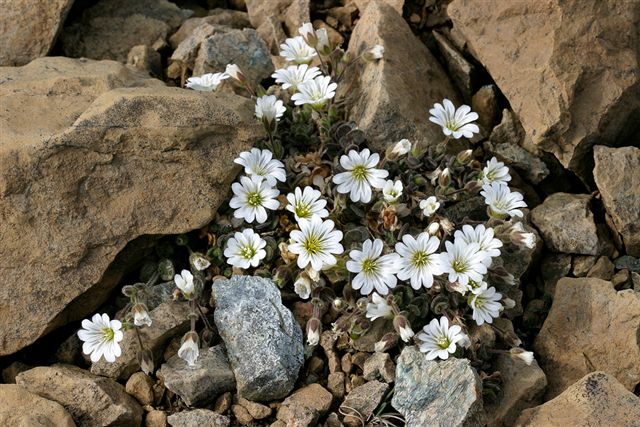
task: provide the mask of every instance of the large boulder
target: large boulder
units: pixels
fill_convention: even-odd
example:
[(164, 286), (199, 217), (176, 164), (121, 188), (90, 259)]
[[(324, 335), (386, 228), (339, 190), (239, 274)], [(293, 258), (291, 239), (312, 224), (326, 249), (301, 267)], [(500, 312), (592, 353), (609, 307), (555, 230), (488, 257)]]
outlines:
[(531, 141), (543, 150), (553, 153), (563, 165), (577, 172), (588, 182), (593, 163), (590, 159), (591, 148), (596, 142), (607, 145), (618, 144), (638, 129), (640, 113), (640, 59), (638, 26), (640, 21), (636, 1), (602, 0), (529, 0), (492, 2), (489, 8), (485, 1), (455, 0), (448, 5), (448, 13), (453, 22), (455, 30), (463, 35), (470, 50), (487, 69), (519, 117)]
[(293, 388), (304, 359), (303, 352), (302, 331), (289, 309), (282, 304), (280, 291), (272, 281), (260, 277), (242, 276), (232, 276), (231, 279), (221, 279), (213, 281), (212, 290), (212, 305), (215, 306), (214, 318), (216, 326), (227, 350), (228, 358), (236, 379), (238, 394), (248, 400), (265, 401), (281, 398), (287, 395)]
[(640, 419), (640, 398), (629, 391), (613, 377), (603, 372), (593, 372), (582, 378), (557, 397), (537, 407), (524, 410), (515, 425), (525, 427), (553, 427), (576, 426), (609, 426), (630, 427), (637, 426)]
[(595, 166), (593, 174), (607, 212), (611, 216), (615, 230), (613, 230), (621, 235), (627, 253), (635, 257), (640, 257), (640, 148), (633, 147), (611, 148), (604, 146), (595, 146), (594, 151)]
[(36, 2), (29, 0), (0, 0), (0, 38), (2, 42), (2, 49), (0, 49), (0, 66), (23, 66), (32, 60), (45, 55), (51, 50), (69, 10), (73, 4), (73, 0), (54, 0), (43, 2)]
[(23, 427), (75, 427), (76, 425), (67, 410), (59, 403), (38, 396), (15, 384), (0, 384), (0, 425), (4, 426)]
[(616, 291), (611, 282), (593, 278), (565, 278), (558, 281), (552, 306), (541, 330), (535, 341), (534, 348), (548, 381), (547, 397), (555, 397), (576, 381), (589, 372), (599, 370), (615, 377), (632, 392), (640, 380), (640, 348), (637, 343), (640, 332), (640, 293), (630, 290)]
[(269, 1), (259, 0), (246, 0), (246, 5), (250, 21), (252, 25), (264, 39), (273, 54), (278, 54), (279, 44), (283, 42), (287, 35), (294, 37), (298, 35), (298, 29), (303, 23), (311, 22), (310, 15), (310, 0), (273, 0)]
[(126, 62), (128, 53), (133, 46), (140, 45), (147, 45), (160, 50), (167, 42), (167, 37), (181, 25), (183, 21), (191, 15), (191, 11), (181, 9), (173, 3), (167, 0), (101, 0), (88, 8), (76, 19), (65, 26), (60, 36), (62, 50), (67, 57), (84, 57), (94, 59), (109, 59)]
[(444, 138), (441, 128), (429, 121), (429, 110), (435, 102), (442, 102), (443, 98), (448, 98), (458, 105), (458, 95), (442, 67), (426, 47), (412, 32), (410, 27), (400, 14), (389, 4), (380, 0), (371, 0), (354, 29), (350, 39), (348, 51), (352, 57), (356, 57), (369, 47), (379, 44), (385, 46), (384, 56), (381, 60), (372, 62), (357, 62), (347, 71), (345, 81), (339, 86), (346, 96), (348, 115), (365, 133), (373, 150), (381, 151), (388, 145), (405, 138), (415, 143), (430, 144), (441, 142)]
[(128, 243), (141, 236), (187, 232), (208, 223), (226, 196), (237, 169), (231, 166), (238, 152), (248, 148), (261, 131), (259, 123), (254, 120), (251, 101), (234, 95), (208, 94), (168, 87), (118, 63), (62, 58), (41, 58), (23, 67), (0, 68), (0, 96), (3, 106), (0, 113), (0, 260), (0, 355), (12, 354), (58, 326), (88, 315), (104, 301), (123, 274), (124, 266), (134, 256), (116, 257)]

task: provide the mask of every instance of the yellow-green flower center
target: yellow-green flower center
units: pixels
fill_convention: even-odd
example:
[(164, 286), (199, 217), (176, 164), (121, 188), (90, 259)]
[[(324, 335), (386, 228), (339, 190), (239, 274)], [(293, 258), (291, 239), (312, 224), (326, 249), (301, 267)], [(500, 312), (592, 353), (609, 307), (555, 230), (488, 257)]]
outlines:
[(296, 215), (300, 218), (307, 218), (311, 217), (311, 207), (309, 204), (302, 202), (298, 202), (296, 205), (295, 209)]
[(377, 264), (375, 260), (371, 259), (367, 259), (362, 262), (362, 270), (365, 274), (369, 274), (374, 273), (377, 269)]
[(459, 260), (454, 260), (452, 263), (452, 267), (454, 271), (458, 273), (462, 273), (466, 271), (467, 269), (467, 264)]
[(448, 348), (450, 346), (451, 342), (448, 337), (443, 335), (444, 336), (440, 336), (436, 341), (436, 345), (440, 348), (444, 350)]
[(252, 207), (256, 207), (261, 206), (263, 199), (261, 194), (257, 192), (253, 192), (255, 193), (248, 193), (247, 196), (247, 204)]
[(412, 257), (411, 262), (415, 267), (419, 268), (423, 267), (429, 263), (429, 257), (427, 253), (423, 251), (417, 251), (415, 252), (414, 252)]
[(363, 165), (356, 165), (352, 170), (352, 174), (355, 179), (359, 181), (364, 180), (366, 179), (367, 175), (367, 168)]
[(105, 328), (102, 328), (102, 331), (104, 338), (105, 341), (113, 341), (115, 335), (115, 331), (111, 328), (107, 327), (103, 327)]
[(307, 236), (303, 243), (303, 246), (306, 252), (311, 255), (314, 255), (322, 252), (322, 247), (321, 240), (316, 236)]
[(257, 251), (254, 247), (250, 246), (243, 246), (240, 250), (240, 254), (243, 258), (247, 259), (251, 259), (255, 256)]

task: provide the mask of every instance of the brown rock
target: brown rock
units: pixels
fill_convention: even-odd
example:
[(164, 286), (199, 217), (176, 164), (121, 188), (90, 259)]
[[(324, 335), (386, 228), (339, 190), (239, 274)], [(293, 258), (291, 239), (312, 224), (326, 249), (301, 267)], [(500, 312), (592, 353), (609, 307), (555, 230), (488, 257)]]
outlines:
[(327, 388), (336, 399), (342, 399), (345, 394), (345, 380), (346, 376), (344, 372), (333, 372), (335, 373), (330, 373), (327, 379)]
[(271, 415), (272, 409), (262, 404), (255, 402), (250, 401), (241, 397), (238, 397), (238, 404), (243, 406), (246, 409), (253, 419), (260, 420), (265, 418)]
[(555, 193), (545, 199), (543, 203), (531, 211), (531, 220), (540, 231), (545, 243), (549, 249), (555, 252), (590, 255), (601, 255), (609, 245), (604, 242), (604, 238), (596, 226), (590, 207), (591, 196), (584, 194)]
[(68, 12), (73, 4), (73, 0), (55, 0), (44, 2), (35, 2), (27, 0), (0, 0), (0, 8), (3, 12), (0, 16), (0, 38), (2, 42), (2, 50), (0, 50), (0, 66), (22, 66), (39, 57), (47, 55), (52, 48)]
[(128, 380), (125, 387), (127, 393), (136, 398), (141, 405), (152, 405), (154, 401), (153, 382), (147, 375), (142, 372), (135, 372)]
[(133, 47), (132, 47), (127, 56), (127, 64), (144, 72), (153, 76), (162, 77), (162, 69), (161, 54), (150, 47), (145, 45), (138, 45)]
[(333, 395), (319, 384), (312, 384), (296, 391), (284, 400), (277, 413), (277, 418), (286, 423), (298, 427), (304, 427), (314, 425), (320, 417), (326, 413), (331, 406)]
[(188, 18), (192, 12), (182, 9), (167, 0), (137, 0), (133, 2), (126, 0), (102, 0), (88, 8), (75, 20), (67, 24), (60, 35), (61, 45), (65, 56), (74, 57), (82, 57), (94, 59), (109, 59), (126, 62), (128, 53), (132, 47), (143, 44), (155, 48), (162, 47), (166, 42), (167, 36), (179, 27), (184, 19)]
[(151, 410), (146, 414), (145, 419), (145, 427), (167, 427), (167, 415), (164, 411), (158, 410)]
[(2, 370), (2, 382), (8, 384), (15, 384), (15, 379), (18, 374), (33, 368), (32, 366), (23, 363), (18, 361), (12, 363), (8, 366)]
[(190, 410), (172, 414), (167, 418), (168, 424), (172, 427), (199, 427), (203, 426), (212, 427), (229, 427), (230, 421), (228, 417), (219, 414), (207, 409), (193, 409), (195, 410)]
[(408, 24), (394, 8), (380, 0), (371, 0), (351, 34), (348, 51), (354, 58), (368, 47), (378, 44), (385, 46), (384, 58), (376, 62), (358, 63), (349, 69), (344, 83), (339, 86), (348, 91), (346, 100), (349, 119), (357, 123), (370, 141), (370, 147), (375, 151), (382, 151), (388, 145), (405, 138), (415, 143), (434, 144), (444, 139), (441, 129), (428, 120), (428, 110), (436, 103), (448, 98), (458, 105), (458, 97), (446, 74), (438, 62), (421, 41), (414, 36)]
[(353, 367), (352, 358), (352, 354), (350, 353), (346, 353), (342, 356), (340, 365), (343, 373), (349, 374), (351, 371)]
[(340, 412), (345, 415), (343, 422), (346, 426), (353, 427), (357, 427), (361, 426), (363, 422), (369, 418), (382, 399), (388, 388), (388, 384), (382, 383), (378, 381), (370, 381), (352, 390), (348, 395), (340, 407)]
[(503, 382), (500, 399), (492, 404), (485, 405), (489, 427), (510, 426), (523, 409), (535, 406), (541, 402), (547, 382), (545, 374), (540, 368), (535, 360), (529, 366), (523, 361), (501, 353), (496, 360), (496, 370), (500, 372)]
[(632, 427), (637, 425), (640, 418), (640, 399), (628, 390), (613, 377), (604, 372), (593, 372), (583, 377), (554, 399), (534, 408), (524, 410), (516, 422), (516, 426), (526, 426), (535, 427), (593, 426), (599, 425), (608, 426)]
[[(275, 0), (271, 1), (255, 0), (246, 0), (246, 6), (250, 21), (253, 27), (257, 29), (261, 36), (266, 36), (270, 37), (264, 41), (270, 46), (274, 45), (276, 46), (283, 42), (286, 37), (285, 32), (290, 36), (293, 37), (298, 35), (297, 31), (300, 26), (307, 22), (311, 22), (309, 12), (309, 0)], [(272, 27), (270, 32), (266, 30), (266, 26)]]
[(618, 290), (624, 289), (630, 287), (631, 283), (631, 276), (629, 270), (624, 269), (619, 271), (610, 279), (615, 289)]
[(352, 341), (351, 346), (354, 349), (360, 352), (366, 352), (371, 353), (375, 351), (375, 345), (384, 335), (394, 331), (392, 322), (382, 318), (379, 318), (372, 322), (370, 328), (362, 335)]
[(325, 331), (321, 334), (320, 341), (320, 345), (323, 349), (328, 362), (329, 371), (330, 373), (337, 372), (341, 370), (341, 360), (335, 350), (335, 346), (336, 338), (335, 334), (331, 331)]
[(589, 271), (586, 277), (591, 277), (600, 279), (605, 280), (611, 280), (614, 273), (615, 268), (613, 262), (609, 258), (605, 256), (600, 256), (594, 265)]
[(209, 16), (190, 18), (184, 21), (180, 27), (169, 39), (170, 45), (175, 50), (181, 42), (187, 38), (198, 27), (205, 23), (211, 25), (219, 25), (237, 29), (249, 28), (251, 25), (247, 13), (235, 10), (217, 8), (209, 11)]
[(609, 146), (620, 138), (640, 105), (640, 77), (638, 45), (640, 41), (637, 29), (640, 19), (635, 2), (612, 0), (588, 0), (569, 2), (554, 0), (531, 0), (495, 2), (488, 8), (486, 3), (467, 0), (453, 0), (447, 10), (456, 30), (465, 36), (470, 50), (487, 69), (510, 103), (535, 145), (554, 154), (564, 166), (579, 173), (585, 180), (591, 172), (588, 157), (595, 141)]
[(558, 281), (555, 296), (551, 309), (535, 342), (534, 348), (539, 357), (540, 364), (547, 375), (549, 386), (547, 392), (547, 397), (555, 397), (578, 379), (590, 372), (601, 370), (615, 377), (631, 391), (640, 381), (640, 348), (637, 343), (637, 336), (640, 332), (640, 295), (631, 290), (616, 292), (611, 283), (595, 278), (585, 278), (577, 279), (565, 278)]
[(61, 404), (41, 397), (28, 391), (21, 387), (13, 384), (0, 384), (0, 425), (4, 426), (19, 427), (75, 427), (76, 425), (71, 416)]
[(487, 132), (491, 131), (500, 119), (500, 112), (498, 102), (498, 90), (496, 86), (491, 84), (483, 86), (473, 95), (471, 104), (472, 108), (479, 116), (477, 121)]
[(101, 426), (134, 425), (140, 425), (142, 421), (143, 410), (133, 397), (129, 396), (125, 391), (124, 387), (111, 379), (97, 376), (74, 366), (66, 365), (55, 365), (48, 367), (37, 367), (18, 375), (17, 380), (18, 385), (37, 395), (57, 402), (65, 407), (69, 412), (78, 426), (96, 427)]
[(246, 408), (240, 405), (236, 404), (237, 405), (232, 405), (231, 409), (234, 416), (240, 425), (245, 425), (249, 424), (253, 422), (253, 418), (250, 414)]
[(231, 392), (226, 392), (217, 398), (214, 407), (214, 411), (219, 414), (223, 414), (227, 412), (231, 408), (232, 402), (232, 396)]
[(572, 272), (575, 277), (585, 277), (589, 271), (597, 261), (598, 257), (594, 256), (587, 256), (577, 255), (573, 256), (572, 265)]
[(363, 369), (363, 376), (367, 381), (378, 380), (388, 383), (394, 382), (395, 378), (395, 365), (388, 353), (376, 352), (365, 361)]
[[(395, 9), (398, 13), (402, 15), (403, 11), (404, 0), (382, 0), (388, 4)], [(364, 13), (371, 0), (354, 0), (354, 2), (360, 11), (360, 15)]]
[[(183, 233), (207, 224), (227, 195), (229, 184), (238, 169), (229, 167), (239, 151), (248, 148), (261, 131), (253, 116), (253, 104), (249, 100), (231, 95), (207, 94), (165, 87), (162, 83), (115, 62), (49, 58), (38, 59), (24, 67), (0, 69), (0, 95), (4, 107), (0, 113), (0, 216), (5, 219), (0, 224), (0, 259), (4, 260), (0, 280), (0, 355), (12, 354), (53, 329), (89, 314), (104, 302), (131, 263), (142, 256), (136, 247), (154, 242), (153, 235)], [(114, 90), (124, 86), (150, 86)], [(38, 295), (38, 304), (33, 304), (33, 295)], [(133, 239), (126, 251), (116, 257)]]
[(540, 270), (542, 278), (544, 282), (544, 292), (552, 296), (555, 294), (555, 287), (558, 280), (569, 275), (571, 268), (571, 255), (565, 254), (553, 254), (549, 253), (544, 255), (541, 261)]
[(459, 50), (449, 41), (445, 35), (437, 31), (433, 31), (433, 35), (439, 50), (443, 58), (449, 75), (466, 100), (470, 100), (472, 97), (476, 79), (477, 79), (475, 66), (468, 62)]
[(595, 167), (593, 171), (595, 180), (601, 195), (605, 207), (612, 219), (615, 228), (614, 232), (618, 232), (622, 237), (627, 253), (632, 256), (640, 257), (640, 172), (640, 148), (632, 147), (625, 147), (616, 149), (603, 146), (595, 146), (594, 151)]

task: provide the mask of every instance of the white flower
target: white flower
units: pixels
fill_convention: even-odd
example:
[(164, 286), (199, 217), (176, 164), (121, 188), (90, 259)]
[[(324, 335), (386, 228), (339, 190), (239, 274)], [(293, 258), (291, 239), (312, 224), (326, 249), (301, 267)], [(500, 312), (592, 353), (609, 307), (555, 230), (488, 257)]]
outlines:
[(499, 217), (512, 216), (523, 217), (523, 212), (519, 209), (527, 206), (523, 200), (523, 196), (518, 192), (512, 192), (507, 185), (494, 182), (495, 183), (483, 185), (482, 190), (480, 194), (484, 196), (485, 202), (489, 207), (491, 214)]
[(193, 252), (190, 256), (189, 259), (190, 263), (199, 271), (203, 271), (207, 269), (211, 264), (210, 260), (206, 258), (203, 254), (197, 252)]
[(397, 180), (398, 181), (387, 180), (384, 185), (382, 190), (384, 199), (386, 202), (391, 203), (397, 201), (402, 194), (403, 189), (403, 185), (401, 181)]
[(414, 332), (413, 331), (410, 327), (406, 326), (403, 326), (399, 327), (399, 334), (401, 338), (404, 342), (409, 342), (410, 339), (414, 336)]
[(309, 104), (316, 108), (323, 107), (327, 101), (335, 96), (335, 91), (337, 87), (337, 83), (331, 83), (331, 76), (318, 76), (313, 79), (300, 83), (297, 88), (299, 92), (294, 94), (291, 98), (295, 103), (297, 105)]
[(308, 275), (303, 272), (298, 277), (294, 283), (294, 290), (299, 297), (303, 299), (307, 299), (310, 297), (312, 289), (311, 286), (311, 281)]
[(534, 353), (530, 351), (526, 351), (520, 348), (515, 347), (517, 348), (512, 348), (510, 351), (511, 356), (520, 359), (526, 363), (527, 365), (531, 365), (535, 359), (534, 358)]
[(255, 220), (259, 223), (264, 223), (267, 219), (267, 214), (266, 209), (274, 210), (279, 207), (279, 202), (275, 199), (279, 195), (279, 191), (268, 184), (268, 181), (257, 175), (253, 175), (249, 177), (244, 176), (240, 178), (240, 183), (232, 183), (232, 189), (234, 196), (229, 203), (230, 207), (236, 209), (233, 216), (237, 218), (242, 218), (249, 223)]
[(381, 59), (383, 56), (385, 51), (384, 46), (377, 44), (379, 45), (375, 45), (368, 50), (368, 55), (369, 55), (371, 59)]
[(521, 222), (516, 222), (513, 226), (510, 234), (512, 242), (520, 246), (524, 246), (530, 249), (534, 249), (536, 245), (536, 241), (537, 239), (534, 233), (527, 232)]
[(415, 335), (406, 317), (402, 314), (399, 314), (394, 317), (393, 322), (394, 328), (404, 342), (408, 342)]
[(419, 207), (422, 209), (423, 213), (427, 218), (431, 216), (439, 209), (440, 205), (435, 196), (431, 196), (424, 200), (420, 201)]
[(292, 65), (285, 68), (276, 70), (272, 75), (276, 82), (277, 83), (281, 84), (283, 89), (290, 89), (293, 91), (297, 90), (298, 85), (314, 79), (315, 77), (320, 76), (321, 73), (318, 67), (310, 67), (306, 64), (299, 65)]
[(399, 157), (406, 154), (410, 152), (412, 146), (411, 142), (407, 139), (402, 139), (394, 145), (390, 153), (396, 157)]
[(201, 91), (212, 91), (216, 90), (223, 80), (229, 78), (229, 75), (225, 73), (208, 73), (201, 76), (196, 76), (188, 78), (186, 83), (186, 87), (194, 90)]
[(265, 95), (257, 98), (256, 102), (255, 111), (256, 117), (271, 124), (278, 122), (286, 110), (282, 100), (278, 100), (275, 95)]
[(474, 133), (478, 133), (479, 129), (477, 125), (472, 122), (478, 119), (478, 113), (471, 112), (471, 108), (467, 105), (463, 105), (457, 109), (450, 100), (444, 99), (442, 104), (436, 103), (433, 108), (429, 110), (430, 116), (429, 120), (441, 126), (444, 134), (448, 136), (452, 135), (456, 140), (463, 136), (466, 138), (472, 138)]
[(178, 351), (178, 356), (185, 361), (186, 361), (189, 367), (194, 367), (199, 356), (199, 338), (196, 332), (190, 331), (185, 334), (182, 340), (181, 346)]
[(427, 360), (433, 360), (437, 358), (445, 360), (456, 351), (456, 343), (463, 340), (464, 335), (461, 331), (461, 327), (457, 325), (449, 326), (449, 320), (444, 315), (439, 319), (432, 319), (430, 323), (424, 326), (423, 331), (417, 337), (421, 342), (420, 346), (420, 351), (426, 353)]
[(325, 28), (321, 28), (316, 31), (317, 43), (315, 48), (324, 55), (331, 53), (330, 48), (331, 50), (331, 43), (330, 43), (327, 31)]
[(412, 288), (417, 290), (422, 286), (429, 289), (433, 284), (433, 276), (442, 274), (438, 256), (435, 252), (439, 249), (440, 242), (438, 238), (423, 232), (418, 235), (417, 239), (410, 235), (404, 235), (401, 242), (396, 243), (395, 249), (400, 257), (399, 264), (399, 270), (396, 276), (401, 280), (410, 280)]
[(314, 270), (320, 271), (324, 265), (329, 266), (336, 264), (336, 257), (332, 254), (341, 254), (344, 250), (340, 242), (343, 236), (342, 232), (338, 230), (334, 230), (334, 222), (330, 220), (323, 221), (319, 216), (312, 216), (311, 219), (307, 219), (301, 218), (298, 224), (301, 230), (295, 230), (291, 231), (290, 236), (292, 242), (288, 247), (289, 251), (298, 255), (297, 265), (301, 268), (305, 268), (309, 263)]
[(483, 184), (490, 184), (494, 182), (501, 183), (506, 185), (511, 179), (511, 177), (509, 173), (509, 169), (503, 162), (499, 162), (496, 157), (492, 157), (487, 163), (487, 165), (483, 168), (482, 177)]
[(340, 159), (340, 164), (347, 171), (334, 175), (333, 181), (337, 186), (337, 191), (342, 194), (349, 193), (351, 201), (356, 202), (361, 201), (364, 203), (370, 203), (372, 196), (372, 192), (371, 187), (380, 189), (384, 187), (385, 183), (385, 179), (388, 175), (388, 171), (375, 168), (379, 161), (379, 155), (376, 153), (371, 154), (367, 148), (359, 153), (354, 150), (350, 150), (348, 155), (342, 155)]
[(280, 45), (281, 50), (280, 55), (288, 61), (298, 63), (296, 64), (308, 63), (317, 55), (316, 51), (312, 47), (307, 44), (302, 36), (297, 36), (295, 37), (286, 39), (284, 43)]
[(313, 316), (307, 323), (306, 327), (307, 335), (307, 341), (308, 345), (313, 346), (319, 345), (320, 338), (320, 334), (322, 329), (322, 325), (319, 319)]
[(319, 216), (321, 219), (326, 217), (330, 214), (325, 208), (327, 201), (321, 198), (321, 192), (307, 185), (303, 190), (298, 187), (294, 188), (294, 193), (289, 193), (287, 196), (288, 203), (286, 207), (287, 210), (294, 213), (295, 218), (299, 221), (301, 218), (308, 219), (315, 215)]
[(261, 150), (257, 148), (252, 148), (251, 151), (246, 151), (239, 154), (239, 157), (234, 160), (235, 163), (244, 166), (244, 172), (248, 175), (255, 175), (264, 178), (269, 186), (275, 186), (277, 181), (286, 182), (286, 174), (283, 163), (277, 159), (273, 159), (273, 153), (268, 149)]
[(195, 288), (194, 282), (194, 278), (192, 274), (189, 270), (183, 269), (180, 274), (176, 274), (174, 277), (174, 282), (176, 286), (183, 294), (188, 300), (193, 292), (194, 292)]
[(503, 245), (502, 242), (494, 237), (494, 231), (491, 227), (487, 228), (482, 224), (478, 224), (474, 229), (471, 225), (464, 225), (462, 229), (455, 232), (453, 237), (457, 240), (459, 239), (467, 244), (476, 243), (479, 245), (479, 249), (483, 254), (483, 262), (488, 268), (492, 262), (492, 258), (500, 256), (500, 249)]
[(144, 325), (151, 326), (152, 322), (146, 306), (142, 303), (138, 303), (133, 306), (132, 311), (134, 318), (134, 325), (140, 327)]
[(241, 82), (245, 80), (245, 76), (240, 69), (236, 64), (228, 64), (226, 67), (225, 74), (226, 74), (230, 77), (235, 79)]
[(121, 349), (118, 343), (123, 340), (122, 323), (117, 320), (111, 320), (107, 314), (95, 314), (91, 320), (85, 318), (82, 322), (82, 328), (77, 332), (78, 336), (83, 342), (83, 353), (90, 356), (92, 362), (98, 362), (103, 355), (106, 362), (113, 363), (121, 354)]
[(363, 242), (362, 250), (352, 250), (349, 254), (351, 260), (346, 262), (346, 266), (347, 270), (353, 273), (357, 273), (352, 282), (353, 289), (360, 290), (361, 294), (366, 295), (370, 294), (374, 289), (382, 295), (387, 295), (390, 288), (395, 288), (397, 281), (396, 274), (399, 256), (394, 253), (381, 256), (383, 248), (383, 242), (379, 238), (372, 241), (368, 239)]
[(469, 304), (473, 310), (472, 317), (479, 326), (485, 323), (485, 322), (491, 324), (494, 318), (498, 318), (503, 307), (500, 302), (502, 295), (496, 291), (494, 287), (491, 287), (483, 290), (481, 292), (470, 295)]
[(251, 229), (245, 229), (240, 232), (235, 232), (233, 237), (228, 240), (224, 255), (227, 259), (228, 264), (239, 268), (246, 269), (250, 267), (257, 267), (262, 259), (264, 259), (266, 255), (265, 247), (267, 242)]
[(393, 311), (391, 307), (387, 302), (385, 298), (381, 297), (377, 292), (372, 292), (372, 302), (367, 303), (365, 316), (373, 321), (378, 318), (389, 318), (393, 317)]
[(463, 289), (470, 290), (469, 281), (472, 280), (477, 283), (481, 283), (483, 275), (487, 272), (487, 268), (483, 263), (483, 256), (479, 249), (478, 243), (467, 244), (459, 240), (452, 243), (450, 241), (445, 242), (446, 252), (439, 254), (440, 266), (443, 272), (448, 275), (449, 283), (458, 282)]

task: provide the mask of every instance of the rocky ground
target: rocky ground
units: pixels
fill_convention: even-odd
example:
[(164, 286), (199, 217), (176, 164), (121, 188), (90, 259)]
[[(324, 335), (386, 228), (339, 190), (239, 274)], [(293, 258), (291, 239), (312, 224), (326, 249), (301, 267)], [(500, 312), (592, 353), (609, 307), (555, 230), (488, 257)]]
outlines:
[[(565, 1), (393, 0), (184, 0), (0, 1), (0, 142), (0, 424), (10, 426), (321, 426), (408, 425), (636, 426), (640, 417), (640, 17), (637, 1), (599, 0)], [(162, 258), (189, 261), (186, 247), (175, 244), (177, 235), (214, 260), (231, 183), (239, 176), (233, 159), (266, 137), (254, 114), (255, 101), (230, 85), (212, 95), (184, 89), (187, 77), (224, 70), (225, 64), (237, 63), (249, 80), (271, 86), (271, 73), (285, 65), (278, 46), (307, 22), (326, 30), (330, 40), (355, 56), (363, 46), (384, 45), (384, 59), (350, 68), (338, 90), (343, 100), (331, 138), (336, 142), (366, 146), (381, 153), (403, 138), (431, 145), (442, 140), (442, 130), (428, 121), (428, 109), (445, 97), (478, 113), (479, 134), (453, 141), (455, 151), (470, 150), (479, 162), (494, 156), (509, 166), (513, 186), (526, 196), (525, 222), (539, 238), (532, 250), (506, 252), (517, 286), (503, 291), (516, 303), (491, 325), (483, 324), (468, 331), (476, 350), (522, 346), (536, 354), (531, 365), (500, 351), (476, 358), (452, 357), (445, 361), (426, 360), (416, 346), (395, 343), (387, 352), (375, 352), (374, 345), (395, 329), (391, 322), (379, 318), (355, 337), (334, 333), (328, 325), (339, 317), (329, 309), (323, 316), (325, 327), (316, 347), (305, 345), (304, 331), (315, 307), (284, 288), (271, 271), (213, 281), (212, 277), (231, 273), (214, 265), (205, 276), (204, 317), (212, 324), (195, 370), (177, 355), (182, 335), (191, 328), (188, 305), (172, 301), (173, 274), (159, 278), (147, 305), (153, 326), (140, 331), (156, 365), (149, 376), (142, 371), (137, 336), (129, 329), (121, 342), (122, 354), (114, 363), (90, 362), (76, 333), (82, 320), (97, 312), (115, 314), (125, 306), (122, 286), (149, 281)], [(454, 223), (486, 219), (485, 203), (480, 196), (450, 201), (443, 209)], [(291, 129), (285, 138), (318, 143), (308, 131)]]

